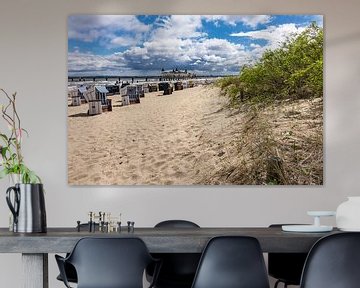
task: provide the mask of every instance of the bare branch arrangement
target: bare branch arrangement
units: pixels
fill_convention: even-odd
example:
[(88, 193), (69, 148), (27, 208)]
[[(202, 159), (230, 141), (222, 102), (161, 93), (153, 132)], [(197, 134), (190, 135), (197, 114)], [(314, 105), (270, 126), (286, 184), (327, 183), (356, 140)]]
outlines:
[(28, 132), (23, 128), (21, 126), (21, 121), (16, 108), (16, 93), (9, 95), (5, 90), (0, 88), (0, 91), (5, 97), (7, 104), (0, 104), (2, 117), (5, 121), (9, 130), (8, 134), (1, 132), (0, 137), (2, 144), (0, 144), (0, 158), (1, 156), (0, 166), (2, 169), (0, 172), (0, 179), (10, 174), (16, 174), (20, 176), (20, 181), (23, 183), (40, 183), (41, 179), (24, 164), (21, 148), (23, 136), (25, 133), (28, 137)]

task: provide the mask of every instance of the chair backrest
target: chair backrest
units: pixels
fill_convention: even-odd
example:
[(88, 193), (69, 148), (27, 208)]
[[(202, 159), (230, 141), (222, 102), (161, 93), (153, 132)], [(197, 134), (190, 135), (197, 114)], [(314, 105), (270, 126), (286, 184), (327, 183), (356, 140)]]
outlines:
[(186, 220), (167, 220), (158, 223), (153, 227), (158, 228), (200, 228), (200, 226), (193, 222)]
[(256, 238), (244, 236), (221, 236), (210, 239), (202, 255), (196, 275), (192, 287), (193, 288), (268, 288), (269, 284), (265, 264), (260, 245)]
[(149, 253), (145, 244), (140, 238), (82, 238), (77, 243), (67, 260), (70, 263), (75, 267), (78, 279), (78, 288), (86, 287), (117, 288), (143, 288), (143, 274), (145, 269), (153, 260)]
[(306, 261), (301, 281), (301, 288), (356, 288), (360, 287), (360, 233), (356, 232), (350, 232), (348, 233), (343, 233), (333, 234), (322, 238), (317, 242), (314, 245), (310, 251)]
[[(162, 267), (158, 276), (157, 283), (156, 287), (190, 287), (193, 281), (200, 258), (201, 254), (199, 253), (160, 253), (155, 255), (155, 257), (162, 260)], [(157, 223), (154, 228), (169, 228), (173, 229), (180, 228), (200, 228), (200, 226), (193, 222), (186, 220), (168, 220)], [(153, 274), (149, 269), (148, 274)]]

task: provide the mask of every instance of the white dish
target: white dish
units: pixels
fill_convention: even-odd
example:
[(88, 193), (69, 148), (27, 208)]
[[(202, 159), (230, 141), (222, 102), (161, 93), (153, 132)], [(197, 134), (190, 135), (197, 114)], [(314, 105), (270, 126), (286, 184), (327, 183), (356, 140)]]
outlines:
[(310, 216), (320, 217), (327, 216), (335, 216), (336, 214), (336, 212), (334, 211), (309, 211), (306, 213)]
[(333, 230), (333, 227), (331, 226), (326, 226), (322, 225), (318, 226), (312, 225), (283, 225), (282, 228), (283, 231), (290, 232), (329, 232)]

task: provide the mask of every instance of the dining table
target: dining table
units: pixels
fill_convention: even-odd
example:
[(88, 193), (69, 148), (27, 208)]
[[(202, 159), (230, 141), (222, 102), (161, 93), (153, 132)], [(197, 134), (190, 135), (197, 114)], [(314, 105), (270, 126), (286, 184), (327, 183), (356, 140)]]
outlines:
[(8, 228), (0, 228), (0, 253), (22, 253), (22, 279), (24, 288), (48, 288), (48, 253), (67, 253), (71, 251), (78, 240), (84, 237), (137, 237), (143, 240), (151, 253), (201, 253), (209, 239), (218, 236), (234, 235), (245, 236), (251, 236), (257, 238), (264, 253), (274, 252), (279, 253), (301, 253), (308, 252), (316, 241), (325, 236), (340, 232), (336, 229), (327, 233), (286, 232), (282, 231), (281, 227), (220, 227), (198, 228), (139, 228), (129, 229), (125, 226), (119, 231), (110, 232), (94, 231), (90, 231), (87, 229), (82, 229), (62, 227), (48, 228), (46, 233), (28, 233), (24, 234), (11, 232)]

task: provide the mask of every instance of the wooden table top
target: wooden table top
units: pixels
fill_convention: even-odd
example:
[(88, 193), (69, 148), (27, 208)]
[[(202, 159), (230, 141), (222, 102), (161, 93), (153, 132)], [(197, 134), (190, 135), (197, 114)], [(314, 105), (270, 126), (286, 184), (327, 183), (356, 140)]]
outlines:
[(245, 228), (241, 227), (217, 228), (134, 228), (134, 232), (128, 232), (126, 227), (120, 232), (113, 232), (109, 233), (84, 231), (78, 232), (76, 228), (48, 228), (48, 233), (30, 233), (24, 234), (9, 232), (7, 228), (0, 228), (0, 253), (61, 253), (70, 252), (79, 239), (85, 237), (139, 237), (145, 242), (150, 252), (155, 253), (201, 253), (207, 242), (212, 237), (224, 235), (236, 235), (251, 236), (258, 239), (262, 248), (263, 252), (308, 252), (314, 243), (321, 237), (340, 232), (336, 229), (329, 233), (305, 233), (283, 232), (280, 227), (270, 228)]

